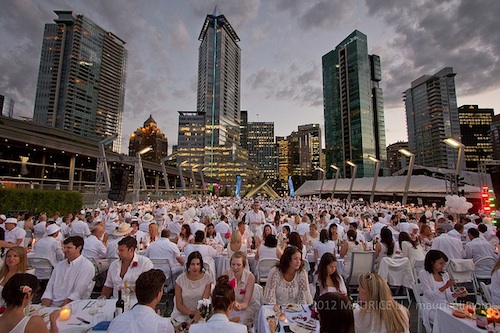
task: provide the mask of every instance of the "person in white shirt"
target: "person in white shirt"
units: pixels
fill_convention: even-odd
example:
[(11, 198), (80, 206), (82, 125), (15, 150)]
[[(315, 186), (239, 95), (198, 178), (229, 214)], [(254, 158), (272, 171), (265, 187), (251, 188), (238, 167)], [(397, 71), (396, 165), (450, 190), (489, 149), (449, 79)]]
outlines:
[(251, 236), (246, 229), (246, 225), (245, 222), (241, 221), (238, 224), (238, 230), (240, 231), (242, 244), (245, 244), (249, 249), (252, 244), (252, 238)]
[(136, 284), (136, 294), (138, 303), (130, 310), (123, 313), (115, 318), (109, 325), (108, 332), (113, 333), (121, 333), (125, 332), (134, 333), (160, 332), (169, 333), (173, 333), (174, 329), (169, 318), (162, 317), (156, 313), (155, 309), (163, 295), (163, 287), (166, 278), (162, 271), (157, 269), (151, 269), (151, 270), (141, 273), (137, 279)]
[(467, 222), (468, 223), (464, 224), (464, 232), (467, 233), (470, 228), (474, 228), (477, 229), (477, 224), (473, 221), (472, 221), (468, 218), (467, 217)]
[(262, 233), (261, 229), (263, 225), (265, 222), (265, 216), (264, 212), (260, 209), (260, 205), (258, 202), (254, 202), (252, 206), (252, 210), (246, 213), (245, 221), (249, 226), (250, 230), (255, 234), (260, 234)]
[(296, 229), (300, 236), (304, 236), (307, 232), (309, 232), (310, 223), (310, 219), (309, 216), (305, 215), (304, 215), (301, 220), (301, 223), (298, 224)]
[(331, 240), (330, 239), (328, 233), (326, 229), (322, 229), (320, 233), (320, 236), (318, 241), (314, 242), (313, 246), (314, 252), (314, 263), (318, 263), (322, 256), (326, 253), (330, 253), (335, 256), (336, 248), (337, 247), (335, 242)]
[(170, 232), (167, 228), (161, 231), (161, 238), (151, 244), (147, 249), (145, 253), (145, 256), (151, 259), (168, 259), (169, 265), (162, 266), (158, 265), (156, 268), (162, 269), (166, 276), (170, 277), (172, 272), (172, 280), (175, 282), (177, 278), (183, 271), (183, 266), (185, 261), (181, 254), (179, 249), (176, 244), (169, 240), (170, 236)]
[[(471, 240), (465, 246), (465, 259), (471, 259), (475, 262), (482, 258), (487, 257), (492, 257), (497, 258), (494, 247), (487, 241), (485, 239), (481, 238), (478, 229), (470, 228), (467, 233), (468, 237)], [(476, 266), (476, 269), (480, 269), (480, 268)]]
[(16, 246), (24, 246), (24, 240), (26, 233), (26, 231), (22, 229), (17, 226), (17, 219), (12, 217), (6, 219), (5, 224), (5, 237), (4, 241), (0, 241), (0, 247), (6, 248), (10, 248)]
[(438, 236), (434, 238), (432, 243), (431, 250), (437, 250), (441, 251), (446, 254), (449, 259), (464, 259), (465, 253), (461, 241), (455, 238), (448, 235), (444, 229), (439, 228), (435, 230)]
[(135, 238), (139, 244), (141, 243), (145, 243), (144, 244), (147, 242), (147, 234), (139, 229), (139, 224), (137, 220), (132, 220), (132, 222), (130, 224), (132, 228), (132, 230), (130, 234), (130, 236)]
[(114, 298), (118, 298), (118, 289), (127, 283), (133, 291), (137, 279), (140, 274), (153, 268), (153, 265), (150, 259), (144, 256), (136, 254), (135, 250), (137, 246), (137, 242), (135, 238), (128, 236), (121, 239), (118, 243), (118, 255), (119, 259), (112, 262), (109, 267), (106, 281), (102, 290), (101, 295), (108, 297), (113, 293)]
[(215, 232), (221, 235), (223, 239), (225, 245), (227, 245), (232, 231), (230, 226), (227, 221), (227, 217), (223, 215), (222, 215), (219, 222), (215, 225)]
[(229, 320), (229, 316), (235, 304), (235, 293), (233, 287), (229, 285), (229, 278), (226, 274), (217, 279), (217, 283), (212, 294), (212, 300), (213, 314), (207, 322), (203, 323), (192, 324), (189, 329), (189, 333), (219, 333), (223, 332), (246, 333), (248, 328), (242, 324), (232, 322)]
[(374, 223), (375, 222), (372, 226), (370, 232), (372, 239), (377, 238), (379, 238), (381, 229), (387, 225), (379, 220), (381, 219), (375, 215), (373, 218)]
[(47, 217), (45, 213), (43, 213), (39, 215), (38, 220), (35, 224), (33, 228), (33, 232), (36, 238), (40, 239), (41, 238), (45, 236), (45, 232), (46, 226)]
[(453, 228), (453, 230), (448, 231), (447, 234), (452, 237), (456, 238), (461, 241), (462, 239), (462, 235), (464, 228), (464, 226), (460, 223), (456, 223)]
[(44, 306), (54, 306), (59, 307), (72, 301), (90, 297), (92, 290), (89, 290), (89, 286), (93, 286), (92, 280), (95, 274), (95, 269), (93, 264), (81, 254), (84, 244), (83, 238), (79, 236), (73, 236), (65, 239), (63, 251), (66, 259), (58, 263), (55, 267), (49, 280), (45, 291), (42, 296), (41, 303)]
[(200, 230), (204, 232), (205, 232), (206, 226), (205, 224), (201, 223), (199, 218), (196, 216), (195, 216), (192, 221), (190, 225), (192, 234), (196, 234), (195, 233)]
[(55, 224), (51, 224), (46, 228), (47, 237), (42, 238), (37, 241), (34, 246), (35, 257), (40, 258), (45, 258), (49, 260), (54, 267), (62, 260), (64, 259), (64, 254), (62, 250), (61, 242), (57, 238), (60, 232), (60, 227)]
[(6, 219), (6, 215), (2, 214), (0, 214), (0, 228), (4, 229), (5, 231), (5, 225), (4, 223), (7, 218)]
[(78, 214), (76, 219), (71, 223), (70, 234), (70, 235), (75, 236), (80, 236), (84, 238), (90, 236), (90, 229), (88, 224), (85, 220), (85, 215), (83, 214)]
[(88, 258), (92, 258), (94, 261), (98, 270), (99, 275), (104, 272), (109, 268), (109, 264), (106, 258), (107, 250), (106, 246), (104, 244), (100, 239), (104, 232), (103, 226), (99, 223), (93, 227), (91, 231), (91, 235), (84, 240), (84, 248), (81, 254)]
[(211, 272), (211, 276), (215, 279), (216, 276), (215, 263), (214, 257), (217, 255), (217, 251), (211, 246), (205, 244), (205, 235), (203, 231), (199, 230), (195, 233), (194, 241), (196, 242), (193, 244), (187, 244), (184, 249), (184, 252), (187, 258), (193, 252), (198, 251), (202, 256), (203, 262), (208, 264), (210, 268)]

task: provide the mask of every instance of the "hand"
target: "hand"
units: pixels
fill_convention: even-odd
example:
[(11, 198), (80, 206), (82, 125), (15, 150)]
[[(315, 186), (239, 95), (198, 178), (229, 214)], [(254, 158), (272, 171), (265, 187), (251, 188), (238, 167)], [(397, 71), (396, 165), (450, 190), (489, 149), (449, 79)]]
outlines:
[(54, 311), (50, 314), (49, 319), (51, 323), (55, 323), (59, 316), (60, 312), (60, 310), (59, 309)]
[(447, 289), (453, 286), (455, 286), (455, 282), (451, 279), (450, 280), (449, 279), (445, 285), (444, 284), (445, 288), (446, 289)]

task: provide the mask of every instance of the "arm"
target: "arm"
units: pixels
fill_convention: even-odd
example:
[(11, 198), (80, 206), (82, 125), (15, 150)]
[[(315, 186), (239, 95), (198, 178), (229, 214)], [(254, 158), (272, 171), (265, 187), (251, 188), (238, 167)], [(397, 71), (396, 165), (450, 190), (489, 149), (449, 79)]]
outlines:
[(382, 247), (381, 243), (377, 243), (375, 247), (375, 258), (378, 258), (380, 254), (381, 250), (382, 252)]
[(449, 287), (453, 286), (453, 281), (449, 279), (447, 274), (443, 275), (443, 280), (447, 280), (447, 283), (439, 289), (434, 289), (433, 287), (432, 274), (431, 274), (424, 270), (422, 270), (419, 275), (421, 283), (421, 288), (424, 295), (429, 301), (434, 302), (440, 300), (444, 298), (448, 299), (447, 295), (443, 295), (443, 293), (449, 293)]
[(280, 277), (280, 273), (278, 269), (276, 268), (272, 268), (268, 277), (264, 291), (264, 304), (276, 304), (277, 299), (276, 298), (276, 288), (277, 288)]
[(297, 274), (299, 274), (298, 279), (298, 289), (299, 291), (297, 303), (302, 304), (311, 304), (313, 303), (313, 299), (311, 294), (310, 291), (307, 273), (305, 269), (301, 269)]
[(255, 278), (253, 274), (249, 274), (245, 290), (245, 295), (242, 303), (236, 303), (235, 306), (237, 310), (244, 310), (248, 307), (252, 297), (255, 284)]
[(102, 296), (106, 296), (106, 298), (109, 298), (111, 296), (113, 289), (113, 288), (107, 286), (103, 286), (101, 294)]
[(318, 259), (318, 252), (316, 248), (314, 248), (314, 262), (317, 263)]
[(348, 241), (343, 241), (342, 244), (340, 251), (340, 257), (343, 258), (344, 258), (348, 251)]
[(95, 270), (94, 266), (91, 262), (84, 258), (85, 262), (81, 266), (81, 268), (78, 275), (78, 279), (75, 280), (75, 283), (71, 292), (67, 298), (66, 302), (73, 300), (78, 300), (83, 298), (87, 292), (90, 285), (95, 274)]
[(194, 314), (198, 311), (194, 310), (191, 310), (185, 306), (183, 302), (182, 289), (176, 282), (175, 285), (175, 304), (179, 312), (184, 315), (196, 315)]

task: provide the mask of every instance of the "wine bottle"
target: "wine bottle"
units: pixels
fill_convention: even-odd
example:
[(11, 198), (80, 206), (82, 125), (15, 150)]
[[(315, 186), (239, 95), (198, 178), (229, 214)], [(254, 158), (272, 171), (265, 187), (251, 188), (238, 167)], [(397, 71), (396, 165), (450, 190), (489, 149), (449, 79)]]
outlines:
[(125, 304), (123, 299), (122, 298), (122, 293), (120, 289), (118, 292), (118, 299), (116, 302), (116, 307), (114, 315), (115, 318), (124, 312)]
[(477, 305), (476, 308), (476, 326), (482, 329), (486, 329), (488, 322), (487, 318), (486, 309), (484, 305)]

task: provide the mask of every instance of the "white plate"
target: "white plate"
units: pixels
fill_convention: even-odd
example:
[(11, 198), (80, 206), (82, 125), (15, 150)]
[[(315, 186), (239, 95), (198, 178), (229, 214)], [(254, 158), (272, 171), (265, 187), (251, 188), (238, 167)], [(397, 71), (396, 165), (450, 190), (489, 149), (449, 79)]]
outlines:
[(285, 306), (284, 310), (287, 312), (299, 312), (303, 311), (303, 308), (298, 304), (289, 304)]
[(300, 326), (296, 323), (292, 323), (289, 327), (290, 327), (291, 331), (295, 333), (311, 333), (312, 331)]

